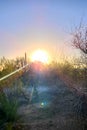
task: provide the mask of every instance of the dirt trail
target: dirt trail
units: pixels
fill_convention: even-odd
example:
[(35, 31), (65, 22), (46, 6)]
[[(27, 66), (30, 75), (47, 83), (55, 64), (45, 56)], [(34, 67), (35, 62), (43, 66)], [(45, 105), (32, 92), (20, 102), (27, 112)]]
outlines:
[[(71, 91), (70, 90), (61, 80), (58, 80), (58, 82), (56, 85), (52, 85), (52, 84), (47, 86), (45, 85), (40, 85), (36, 88), (35, 92), (37, 93), (33, 94), (33, 95), (31, 104), (28, 103), (24, 105), (24, 104), (21, 105), (19, 109), (19, 113), (22, 117), (21, 120), (21, 124), (27, 126), (25, 127), (30, 127), (30, 130), (48, 130), (46, 129), (53, 130), (78, 130), (76, 129), (83, 130), (86, 126), (86, 122), (87, 118), (85, 116), (85, 119), (83, 118), (85, 114), (83, 107), (82, 101), (80, 96), (76, 95), (76, 93)], [(27, 90), (28, 92), (28, 89)]]

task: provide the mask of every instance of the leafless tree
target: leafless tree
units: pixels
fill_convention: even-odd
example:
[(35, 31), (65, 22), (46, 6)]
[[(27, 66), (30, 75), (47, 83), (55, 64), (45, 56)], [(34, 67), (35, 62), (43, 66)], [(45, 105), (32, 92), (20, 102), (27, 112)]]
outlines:
[(73, 36), (72, 40), (73, 38), (72, 42), (73, 46), (78, 49), (80, 49), (83, 53), (87, 54), (87, 27), (84, 27), (84, 29), (81, 25), (77, 28), (76, 28), (73, 34)]
[(87, 27), (83, 27), (81, 23), (80, 26), (77, 28), (75, 30), (73, 34), (72, 43), (73, 46), (81, 51), (81, 55), (80, 59), (79, 64), (81, 64), (82, 68), (84, 68), (84, 75), (85, 85), (87, 88), (87, 80), (86, 82), (87, 78)]

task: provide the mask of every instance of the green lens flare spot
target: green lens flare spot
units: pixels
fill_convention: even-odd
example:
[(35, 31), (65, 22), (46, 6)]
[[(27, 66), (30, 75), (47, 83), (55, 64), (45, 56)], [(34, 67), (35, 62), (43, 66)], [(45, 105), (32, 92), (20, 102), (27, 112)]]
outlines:
[(44, 106), (44, 103), (42, 101), (41, 106)]

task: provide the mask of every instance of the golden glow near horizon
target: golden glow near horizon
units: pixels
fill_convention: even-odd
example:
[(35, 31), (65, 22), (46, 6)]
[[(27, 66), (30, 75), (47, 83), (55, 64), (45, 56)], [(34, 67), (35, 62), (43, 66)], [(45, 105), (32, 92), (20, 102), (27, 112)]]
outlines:
[(41, 50), (38, 50), (36, 51), (32, 54), (30, 58), (32, 62), (37, 61), (39, 61), (43, 63), (48, 63), (49, 61), (48, 57), (49, 57), (47, 53), (45, 51)]

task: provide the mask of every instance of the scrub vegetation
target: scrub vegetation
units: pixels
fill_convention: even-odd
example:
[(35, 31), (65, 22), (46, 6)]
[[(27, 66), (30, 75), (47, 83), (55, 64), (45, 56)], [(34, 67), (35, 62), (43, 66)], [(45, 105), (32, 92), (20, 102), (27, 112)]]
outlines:
[[(81, 51), (81, 53), (80, 57), (76, 58), (75, 57), (70, 60), (72, 61), (69, 61), (65, 59), (61, 63), (54, 61), (49, 64), (44, 64), (40, 62), (36, 62), (32, 63), (29, 62), (29, 66), (22, 70), (18, 72), (12, 76), (7, 79), (0, 81), (0, 126), (1, 128), (0, 129), (4, 129), (11, 130), (14, 128), (15, 130), (18, 126), (14, 124), (20, 121), (18, 113), (18, 110), (21, 104), (23, 104), (23, 101), (20, 100), (23, 98), (25, 104), (25, 102), (29, 104), (30, 104), (38, 102), (39, 99), (40, 101), (38, 94), (37, 89), (36, 89), (38, 85), (58, 85), (59, 79), (63, 81), (69, 88), (73, 88), (77, 90), (80, 94), (86, 95), (87, 89), (87, 31), (86, 29), (84, 34), (83, 31), (85, 30), (81, 30), (81, 27), (74, 32), (72, 42), (73, 46)], [(23, 67), (24, 63), (24, 58), (18, 58), (11, 60), (7, 59), (4, 57), (0, 59), (0, 78), (12, 72), (21, 67)], [(35, 88), (31, 91), (35, 94), (34, 95), (33, 101), (31, 101), (32, 94), (27, 94), (27, 91), (26, 93), (25, 88), (29, 88), (27, 87), (31, 86)], [(20, 127), (17, 129), (21, 129), (21, 127)], [(45, 103), (41, 103), (42, 105)], [(44, 98), (40, 99), (43, 100), (43, 99)], [(38, 96), (38, 100), (37, 98)]]

